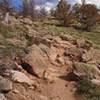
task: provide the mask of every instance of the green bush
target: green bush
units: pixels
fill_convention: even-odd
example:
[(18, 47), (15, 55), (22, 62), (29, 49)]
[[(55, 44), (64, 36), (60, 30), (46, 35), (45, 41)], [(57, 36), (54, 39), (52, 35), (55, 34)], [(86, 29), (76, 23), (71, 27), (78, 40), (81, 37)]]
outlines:
[(100, 100), (100, 87), (95, 85), (91, 83), (90, 79), (85, 78), (85, 79), (80, 80), (77, 85), (77, 91), (76, 91), (79, 96), (80, 94), (83, 98), (83, 100)]

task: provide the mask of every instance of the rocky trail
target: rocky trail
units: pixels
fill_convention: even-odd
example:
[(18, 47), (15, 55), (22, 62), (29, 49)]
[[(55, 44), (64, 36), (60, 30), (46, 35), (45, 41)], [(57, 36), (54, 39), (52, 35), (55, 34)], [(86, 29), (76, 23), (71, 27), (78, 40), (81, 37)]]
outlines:
[[(77, 90), (76, 86), (78, 81), (85, 76), (89, 75), (91, 78), (91, 82), (93, 82), (93, 84), (100, 85), (100, 50), (94, 48), (92, 43), (90, 41), (80, 38), (82, 39), (76, 39), (69, 35), (65, 34), (52, 34), (46, 33), (42, 34), (44, 29), (42, 29), (34, 30), (32, 21), (24, 19), (24, 20), (21, 19), (19, 23), (13, 20), (12, 27), (19, 26), (21, 26), (21, 29), (29, 29), (25, 32), (29, 34), (25, 34), (25, 37), (20, 37), (20, 36), (7, 39), (10, 43), (10, 44), (22, 47), (23, 45), (23, 50), (24, 54), (22, 53), (19, 55), (15, 54), (14, 50), (10, 53), (14, 55), (11, 57), (7, 56), (7, 57), (2, 56), (2, 50), (10, 50), (5, 47), (5, 46), (1, 44), (0, 47), (0, 53), (1, 51), (0, 58), (0, 100), (78, 100), (78, 99), (75, 94), (76, 90)], [(28, 38), (28, 42), (27, 43), (27, 39), (24, 38), (26, 37)], [(19, 24), (17, 25), (14, 23), (17, 23)], [(31, 41), (30, 45), (29, 42), (30, 41)]]
[[(69, 81), (67, 84), (66, 80), (58, 79), (58, 81), (57, 79), (53, 85), (52, 83), (49, 87), (48, 85), (48, 90), (49, 92), (48, 93), (51, 97), (52, 99), (50, 100), (76, 100), (75, 96), (74, 95), (74, 91), (75, 93), (74, 88), (75, 88), (73, 83), (69, 83)], [(67, 95), (66, 96), (66, 94), (67, 94)]]
[[(47, 100), (75, 100), (74, 91), (75, 93), (75, 86), (74, 88), (75, 82), (73, 81), (69, 82), (65, 77), (67, 76), (67, 68), (68, 70), (69, 66), (71, 63), (69, 60), (65, 62), (65, 59), (63, 55), (64, 51), (64, 48), (61, 48), (68, 45), (68, 47), (72, 46), (74, 46), (69, 43), (68, 44), (64, 42), (66, 44), (63, 44), (63, 41), (61, 41), (61, 45), (60, 47), (59, 39), (61, 40), (59, 37), (52, 38), (52, 41), (49, 41), (49, 39), (45, 38), (36, 37), (36, 41), (39, 40), (39, 44), (38, 45), (34, 44), (31, 46), (27, 48), (28, 52), (20, 61), (20, 59), (16, 57), (16, 61), (12, 62), (15, 64), (16, 70), (11, 69), (7, 69), (5, 68), (3, 73), (0, 73), (5, 77), (11, 78), (10, 79), (11, 83), (6, 84), (9, 85), (11, 85), (11, 88), (10, 92), (7, 91), (7, 93), (5, 95), (7, 100)], [(51, 44), (56, 46), (51, 46), (51, 49), (48, 44)], [(0, 99), (0, 100), (4, 100), (2, 99)], [(12, 85), (10, 84), (14, 84)], [(10, 88), (9, 86), (8, 88)], [(37, 39), (38, 38), (40, 39)], [(53, 43), (50, 43), (51, 42)], [(56, 43), (57, 42), (59, 43)], [(65, 66), (66, 65), (68, 66)]]

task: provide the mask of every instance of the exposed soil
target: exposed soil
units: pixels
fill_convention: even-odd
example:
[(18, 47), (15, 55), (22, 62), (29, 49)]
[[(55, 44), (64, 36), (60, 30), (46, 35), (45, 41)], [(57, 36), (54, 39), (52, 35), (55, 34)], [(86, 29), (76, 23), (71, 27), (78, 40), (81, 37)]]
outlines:
[[(6, 95), (7, 100), (28, 100), (26, 99), (31, 100), (77, 100), (75, 96), (75, 89), (76, 91), (75, 84), (77, 84), (73, 81), (68, 81), (66, 77), (67, 76), (65, 72), (66, 72), (66, 67), (61, 68), (53, 67), (54, 68), (50, 68), (52, 74), (53, 72), (54, 76), (53, 78), (55, 79), (50, 81), (49, 81), (45, 79), (39, 79), (31, 75), (29, 75), (25, 72), (30, 78), (32, 80), (34, 80), (35, 84), (33, 86), (29, 86), (26, 84), (21, 84), (14, 82), (13, 86), (13, 90), (11, 91), (7, 94)], [(58, 77), (54, 78), (55, 77), (56, 74)]]

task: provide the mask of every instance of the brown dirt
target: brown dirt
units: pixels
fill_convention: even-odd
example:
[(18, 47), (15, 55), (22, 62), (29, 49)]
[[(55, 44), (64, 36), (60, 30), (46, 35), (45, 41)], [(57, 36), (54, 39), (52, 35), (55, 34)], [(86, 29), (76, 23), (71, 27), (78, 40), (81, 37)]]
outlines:
[[(48, 95), (48, 97), (52, 98), (52, 100), (75, 100), (74, 93), (73, 89), (74, 90), (73, 84), (71, 87), (71, 84), (66, 82), (65, 80), (59, 79), (57, 80), (56, 81), (54, 84), (48, 85), (47, 89)], [(68, 83), (68, 87), (67, 85)]]
[[(75, 86), (75, 82), (73, 81), (68, 81), (66, 78), (66, 73), (65, 75), (66, 71), (66, 67), (64, 68), (65, 67), (61, 68), (53, 67), (54, 69), (52, 70), (55, 70), (55, 74), (59, 73), (58, 77), (53, 81), (49, 82), (45, 81), (40, 82), (43, 84), (40, 85), (40, 89), (39, 89), (41, 94), (47, 97), (48, 99), (46, 100), (77, 100), (75, 96), (75, 88), (76, 90)], [(37, 98), (36, 100), (38, 100)]]
[(52, 81), (38, 79), (30, 75), (30, 79), (31, 78), (36, 81), (37, 81), (36, 84), (36, 88), (33, 86), (29, 87), (28, 85), (24, 84), (14, 83), (13, 87), (14, 89), (6, 95), (7, 100), (77, 100), (74, 94), (75, 92), (75, 82), (73, 81), (69, 81), (65, 78), (66, 76), (65, 71), (66, 73), (66, 67), (64, 68), (65, 67), (61, 68), (53, 67), (55, 69), (51, 69), (53, 74), (54, 71), (55, 75), (59, 74), (58, 75), (58, 77)]

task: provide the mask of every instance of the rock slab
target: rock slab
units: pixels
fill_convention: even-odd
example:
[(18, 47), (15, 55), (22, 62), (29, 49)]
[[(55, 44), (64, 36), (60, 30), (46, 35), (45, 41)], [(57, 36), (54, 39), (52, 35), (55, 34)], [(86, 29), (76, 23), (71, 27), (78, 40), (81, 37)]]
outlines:
[(12, 82), (11, 81), (0, 76), (0, 92), (10, 92), (8, 91), (12, 90)]

